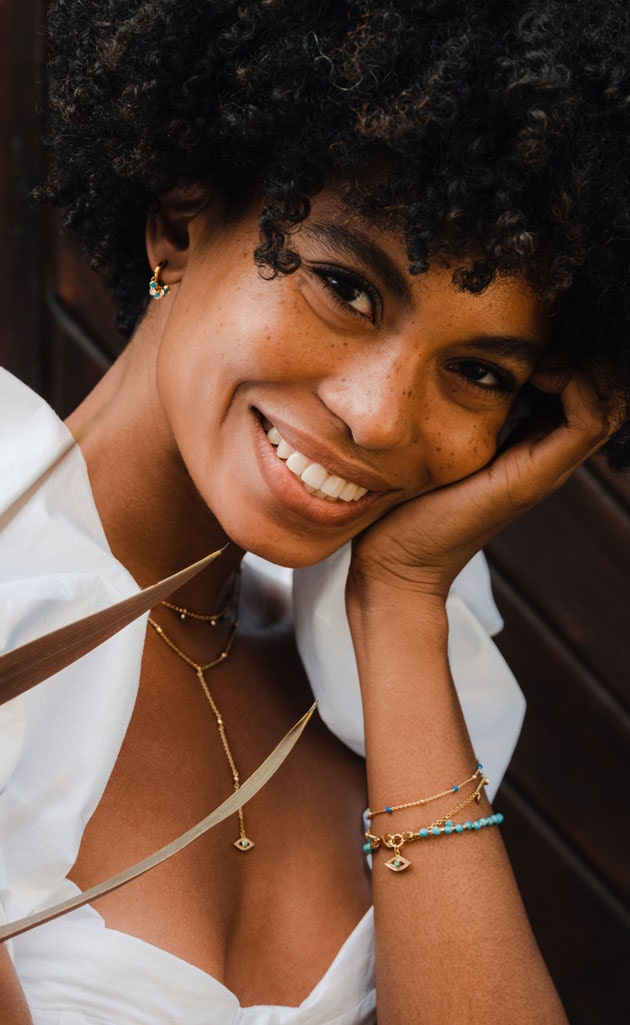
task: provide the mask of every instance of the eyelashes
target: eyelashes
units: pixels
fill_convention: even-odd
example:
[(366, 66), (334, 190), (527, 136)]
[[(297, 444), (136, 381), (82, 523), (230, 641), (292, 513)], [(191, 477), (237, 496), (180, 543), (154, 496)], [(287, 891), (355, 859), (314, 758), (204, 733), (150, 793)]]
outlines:
[[(311, 263), (306, 266), (316, 279), (318, 285), (337, 308), (344, 313), (378, 326), (383, 314), (383, 300), (377, 288), (360, 274), (335, 264)], [(517, 395), (521, 385), (509, 370), (492, 362), (471, 357), (451, 360), (446, 368), (459, 376), (466, 386), (486, 395)]]
[[(516, 394), (520, 387), (511, 373), (504, 368), (488, 362), (471, 358), (454, 361), (449, 364), (449, 369), (465, 379), (468, 384), (480, 391), (493, 393)], [(484, 378), (493, 378), (494, 380), (484, 382)]]
[(379, 292), (373, 285), (359, 274), (337, 266), (321, 264), (311, 264), (309, 268), (315, 276), (319, 284), (336, 305), (343, 311), (367, 320), (373, 323), (377, 323), (381, 316), (383, 303)]

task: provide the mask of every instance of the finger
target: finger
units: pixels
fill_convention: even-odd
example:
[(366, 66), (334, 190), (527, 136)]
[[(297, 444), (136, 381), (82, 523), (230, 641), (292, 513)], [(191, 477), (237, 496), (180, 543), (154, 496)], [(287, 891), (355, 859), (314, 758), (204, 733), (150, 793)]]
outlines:
[(560, 393), (564, 415), (564, 422), (546, 436), (535, 443), (537, 457), (543, 472), (547, 471), (552, 478), (555, 474), (564, 479), (588, 457), (604, 444), (617, 427), (617, 418), (615, 414), (618, 404), (618, 399), (600, 395), (592, 377), (582, 372), (575, 372)]
[[(622, 425), (628, 414), (627, 406), (623, 394), (612, 392), (609, 380), (602, 371), (593, 371), (585, 380), (590, 381), (598, 397), (608, 403), (610, 420), (614, 431)], [(542, 368), (533, 374), (529, 382), (536, 389), (547, 394), (560, 395), (568, 384), (578, 373), (575, 369), (565, 367)]]
[(543, 436), (538, 432), (525, 438), (496, 459), (488, 468), (485, 484), (487, 491), (484, 496), (490, 514), (494, 494), (494, 508), (496, 520), (504, 525), (513, 520), (559, 488), (582, 463), (605, 443), (615, 427), (611, 414), (610, 400), (600, 398), (591, 380), (583, 373), (574, 373), (561, 392), (564, 421)]
[(460, 483), (462, 495), (475, 505), (480, 517), (487, 516), (489, 531), (501, 529), (561, 486), (576, 469), (606, 441), (615, 428), (611, 415), (610, 401), (599, 397), (591, 380), (584, 374), (575, 372), (561, 391), (564, 422), (542, 436), (539, 431), (526, 437), (499, 456), (486, 468)]
[[(410, 504), (412, 511), (416, 510), (415, 525), (406, 547), (422, 566), (445, 557), (450, 564), (465, 563), (472, 553), (485, 545), (492, 537), (560, 487), (579, 466), (608, 439), (618, 425), (614, 412), (618, 404), (613, 400), (601, 398), (589, 376), (573, 371), (569, 380), (564, 382), (560, 394), (564, 420), (543, 435), (538, 430), (512, 446), (494, 459), (489, 465), (458, 482), (438, 489)], [(384, 522), (390, 525), (392, 536), (399, 546), (409, 526), (406, 506), (391, 512)]]
[(569, 368), (547, 368), (536, 371), (532, 376), (529, 383), (539, 390), (547, 394), (560, 395), (571, 379), (573, 371)]

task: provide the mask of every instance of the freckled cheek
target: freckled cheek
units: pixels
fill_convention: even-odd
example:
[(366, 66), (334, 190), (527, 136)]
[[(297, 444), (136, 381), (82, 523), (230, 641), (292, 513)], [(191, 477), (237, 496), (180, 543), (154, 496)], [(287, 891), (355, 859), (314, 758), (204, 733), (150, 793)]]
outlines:
[(247, 380), (256, 380), (261, 378), (280, 379), (303, 371), (308, 372), (321, 352), (321, 340), (314, 329), (307, 330), (301, 308), (297, 302), (280, 298), (272, 291), (273, 282), (262, 282), (270, 291), (259, 296), (236, 295), (229, 303), (224, 301), (219, 309), (214, 310), (200, 323), (190, 325), (192, 331), (203, 336), (201, 347), (206, 362), (214, 362), (215, 369), (225, 368), (230, 375)]
[(498, 434), (502, 424), (502, 419), (490, 422), (480, 420), (471, 426), (470, 422), (458, 427), (451, 425), (450, 429), (440, 430), (433, 439), (428, 449), (427, 463), (433, 487), (444, 485), (456, 481), (473, 473), (487, 464), (493, 457), (496, 451)]
[(202, 316), (186, 316), (174, 322), (162, 341), (159, 365), (160, 376), (172, 393), (177, 389), (184, 392), (188, 402), (207, 403), (220, 392), (228, 393), (242, 381), (257, 380), (266, 372), (271, 373), (287, 363), (290, 350), (290, 340), (280, 330), (276, 318), (262, 315), (261, 308), (249, 302), (222, 303)]

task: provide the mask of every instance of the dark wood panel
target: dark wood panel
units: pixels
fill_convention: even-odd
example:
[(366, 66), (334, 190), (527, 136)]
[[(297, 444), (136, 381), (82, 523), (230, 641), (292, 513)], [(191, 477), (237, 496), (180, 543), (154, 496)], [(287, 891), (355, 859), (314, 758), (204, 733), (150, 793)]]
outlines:
[(630, 963), (630, 921), (627, 914), (553, 832), (506, 781), (496, 798), (495, 807), (505, 814), (503, 834), (531, 922), (542, 952), (565, 1006), (571, 1025), (611, 1025), (627, 1020), (628, 1001), (626, 980)]
[[(86, 350), (78, 341), (78, 332), (70, 333), (67, 326), (56, 320), (51, 330), (48, 343), (51, 365), (51, 373), (46, 398), (62, 418), (69, 414), (98, 382), (103, 372), (103, 367), (95, 357), (96, 347)], [(87, 336), (87, 343), (91, 341)]]
[(527, 714), (519, 743), (510, 767), (510, 777), (564, 837), (571, 842), (614, 889), (630, 898), (630, 831), (619, 830), (619, 807), (621, 786), (615, 782), (630, 749), (630, 728), (627, 716), (594, 678), (579, 665), (575, 658), (549, 629), (495, 573), (493, 585), (498, 604), (505, 621), (505, 631), (496, 639), (499, 647), (515, 673), (527, 700)]
[(42, 3), (38, 0), (21, 0), (20, 4), (0, 2), (0, 144), (2, 148), (0, 163), (0, 280), (2, 292), (2, 314), (0, 318), (0, 363), (12, 372), (36, 386), (42, 385), (42, 315), (41, 214), (29, 200), (30, 190), (41, 180), (41, 125), (36, 111), (40, 80)]
[(608, 466), (606, 460), (601, 455), (589, 460), (588, 469), (604, 488), (610, 494), (621, 504), (624, 509), (630, 513), (630, 470), (622, 473), (612, 471)]
[(121, 352), (125, 342), (114, 325), (114, 304), (110, 293), (105, 287), (100, 277), (90, 269), (83, 258), (77, 243), (66, 235), (61, 235), (56, 241), (55, 252), (54, 287), (56, 296), (64, 307), (72, 312), (74, 318), (85, 334), (91, 336), (93, 343), (97, 344), (106, 356), (106, 363), (110, 362)]
[(528, 514), (523, 520), (504, 531), (488, 548), (491, 560), (509, 581), (518, 581), (518, 589), (549, 623), (552, 629), (561, 633), (577, 653), (579, 658), (627, 708), (629, 679), (628, 639), (630, 632), (630, 610), (628, 598), (628, 582), (630, 578), (630, 533), (627, 516), (616, 502), (606, 496), (582, 469), (562, 489)]

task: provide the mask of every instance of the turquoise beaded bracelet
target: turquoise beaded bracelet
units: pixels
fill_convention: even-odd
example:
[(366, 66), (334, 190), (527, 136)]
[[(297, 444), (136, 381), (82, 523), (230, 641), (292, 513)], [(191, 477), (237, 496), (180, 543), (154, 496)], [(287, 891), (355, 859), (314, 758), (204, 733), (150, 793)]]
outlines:
[(402, 872), (411, 866), (411, 862), (400, 854), (400, 849), (404, 844), (423, 839), (446, 835), (455, 835), (470, 831), (477, 831), (488, 826), (500, 825), (504, 820), (503, 813), (495, 813), (487, 817), (482, 817), (476, 820), (462, 823), (453, 823), (451, 819), (446, 820), (442, 826), (436, 825), (421, 828), (416, 831), (407, 831), (403, 833), (391, 834), (385, 834), (380, 838), (367, 833), (368, 840), (363, 846), (363, 850), (367, 855), (382, 846), (395, 850), (393, 855), (384, 865), (394, 872)]

